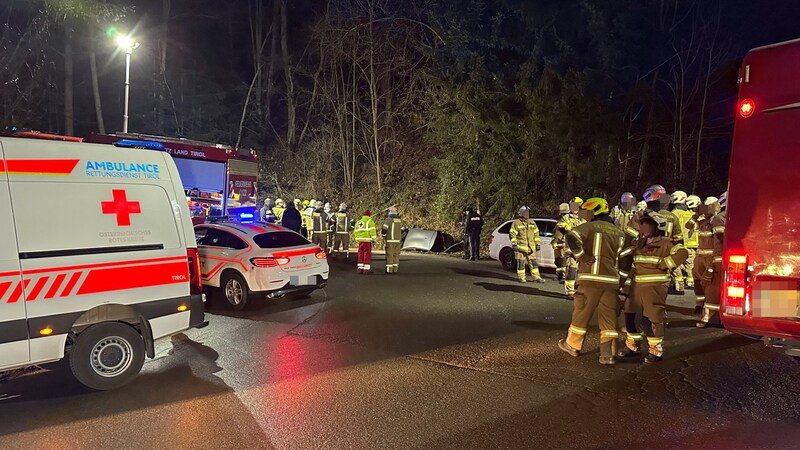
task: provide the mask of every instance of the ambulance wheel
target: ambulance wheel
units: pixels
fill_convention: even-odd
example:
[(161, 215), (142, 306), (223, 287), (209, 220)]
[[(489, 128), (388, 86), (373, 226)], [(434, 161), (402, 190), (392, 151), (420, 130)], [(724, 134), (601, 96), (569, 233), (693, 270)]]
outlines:
[(249, 295), (249, 290), (247, 285), (243, 278), (239, 274), (229, 272), (222, 275), (221, 292), (230, 308), (235, 311), (240, 311), (244, 309), (247, 303)]
[(133, 328), (129, 325), (117, 322), (107, 322), (91, 326), (78, 335), (69, 355), (69, 362), (72, 373), (79, 382), (88, 387), (95, 390), (108, 390), (120, 387), (130, 382), (140, 371), (143, 365), (145, 357), (145, 346), (142, 336)]
[(515, 270), (516, 266), (516, 258), (513, 250), (509, 248), (504, 248), (500, 253), (499, 258), (503, 268), (507, 271), (511, 271)]

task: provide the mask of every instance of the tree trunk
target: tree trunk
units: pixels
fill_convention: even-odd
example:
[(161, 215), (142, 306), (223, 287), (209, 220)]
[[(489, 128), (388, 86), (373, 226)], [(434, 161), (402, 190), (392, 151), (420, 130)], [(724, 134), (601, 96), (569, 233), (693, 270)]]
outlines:
[(99, 134), (106, 134), (103, 116), (98, 77), (96, 58), (96, 40), (94, 36), (90, 36), (90, 66), (92, 87), (97, 123)]
[(695, 168), (692, 188), (692, 192), (696, 192), (700, 173), (701, 161), (701, 156), (702, 142), (705, 123), (705, 116), (711, 71), (713, 46), (709, 51), (707, 69), (704, 84), (702, 103), (700, 114), (700, 121), (696, 148), (695, 161)]
[(73, 33), (69, 25), (65, 23), (64, 56), (64, 131), (65, 135), (74, 135), (74, 111), (73, 94), (74, 76), (73, 67), (74, 63), (73, 46)]
[(162, 21), (160, 30), (159, 45), (159, 53), (158, 92), (156, 122), (156, 128), (159, 133), (164, 133), (164, 119), (166, 107), (167, 88), (166, 69), (169, 30), (169, 22), (171, 6), (171, 0), (162, 0)]
[(270, 137), (273, 130), (271, 123), (271, 107), (273, 92), (273, 77), (275, 69), (275, 64), (277, 53), (278, 34), (279, 24), (279, 20), (281, 5), (281, 0), (273, 0), (272, 27), (272, 34), (270, 54), (269, 64), (266, 76), (266, 93), (264, 101), (265, 107), (264, 111), (265, 131), (266, 129), (264, 147), (271, 141)]
[(292, 69), (289, 58), (288, 41), (287, 8), (286, 0), (281, 0), (281, 39), (282, 61), (284, 65), (284, 74), (286, 86), (287, 108), (287, 130), (286, 145), (288, 150), (293, 151), (295, 147), (296, 137), (296, 108), (294, 94), (294, 87)]
[(379, 138), (379, 124), (378, 101), (378, 92), (374, 56), (374, 47), (375, 41), (374, 34), (374, 27), (372, 22), (373, 14), (372, 5), (371, 3), (370, 16), (371, 21), (369, 27), (369, 43), (370, 47), (369, 56), (369, 74), (370, 78), (369, 82), (371, 98), (371, 111), (372, 137), (375, 155), (375, 164), (377, 184), (377, 190), (380, 194), (382, 187), (381, 152)]
[(658, 80), (658, 72), (656, 71), (653, 75), (653, 79), (651, 85), (651, 94), (653, 97), (651, 101), (650, 110), (648, 116), (647, 129), (640, 159), (639, 167), (636, 180), (637, 186), (641, 186), (646, 171), (650, 149), (650, 142), (653, 131), (655, 118), (656, 96), (656, 87)]

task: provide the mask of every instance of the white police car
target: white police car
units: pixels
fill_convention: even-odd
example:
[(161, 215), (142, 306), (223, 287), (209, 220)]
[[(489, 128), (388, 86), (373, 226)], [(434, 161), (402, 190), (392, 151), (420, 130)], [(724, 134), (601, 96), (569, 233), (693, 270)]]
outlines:
[(329, 269), (325, 252), (297, 233), (276, 225), (265, 223), (248, 223), (222, 222), (195, 226), (195, 231), (200, 259), (203, 285), (210, 288), (218, 288), (230, 308), (241, 311), (254, 296), (277, 298), (290, 294), (306, 295), (327, 285)]

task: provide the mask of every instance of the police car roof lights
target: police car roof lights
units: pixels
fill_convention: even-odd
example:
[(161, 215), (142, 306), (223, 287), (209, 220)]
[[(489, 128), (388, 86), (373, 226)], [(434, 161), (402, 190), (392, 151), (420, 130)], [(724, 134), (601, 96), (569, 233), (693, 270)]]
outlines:
[(116, 142), (113, 144), (117, 147), (126, 148), (132, 148), (153, 150), (164, 151), (165, 149), (164, 145), (160, 142), (137, 140), (124, 139)]

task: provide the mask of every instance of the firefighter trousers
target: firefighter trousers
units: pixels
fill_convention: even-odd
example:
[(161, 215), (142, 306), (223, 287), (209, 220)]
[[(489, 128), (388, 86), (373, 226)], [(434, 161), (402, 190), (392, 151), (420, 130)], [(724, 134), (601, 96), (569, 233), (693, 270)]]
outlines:
[(614, 356), (613, 345), (603, 345), (610, 342), (614, 343), (619, 336), (617, 329), (617, 319), (619, 314), (618, 287), (614, 285), (590, 282), (583, 282), (575, 293), (574, 298), (572, 318), (566, 341), (574, 349), (581, 351), (589, 323), (595, 311), (597, 311), (598, 321), (600, 332), (601, 356)]
[(341, 245), (343, 251), (346, 255), (349, 258), (350, 233), (346, 232), (337, 232), (334, 236), (331, 250), (338, 253)]
[(386, 260), (386, 273), (397, 273), (399, 269), (400, 255), (401, 247), (400, 242), (387, 242), (385, 246)]
[(575, 295), (576, 291), (576, 282), (578, 274), (578, 262), (576, 258), (571, 253), (565, 257), (564, 261), (565, 267), (565, 284), (564, 282), (566, 296), (567, 295), (571, 297)]
[(682, 265), (676, 268), (673, 272), (673, 276), (675, 289), (679, 292), (684, 292), (686, 287), (692, 287), (694, 284), (694, 274), (693, 276), (694, 261), (696, 257), (696, 249), (687, 249), (689, 256), (686, 262)]
[(702, 322), (709, 323), (714, 317), (719, 315), (720, 311), (720, 299), (721, 293), (722, 269), (720, 263), (712, 263), (713, 272), (709, 286), (705, 286), (705, 303), (703, 307), (703, 313), (701, 319)]
[(530, 268), (531, 275), (532, 275), (535, 281), (541, 279), (540, 273), (536, 259), (536, 253), (515, 252), (517, 267), (517, 272), (519, 279), (523, 282), (527, 281), (526, 268)]
[(707, 273), (708, 269), (712, 267), (712, 255), (699, 255), (695, 257), (693, 270), (695, 283), (694, 290), (696, 297), (696, 303), (700, 308), (704, 307), (706, 300), (706, 292), (707, 288), (703, 285), (702, 280), (708, 276)]
[[(650, 352), (656, 356), (662, 356), (663, 352), (664, 333), (666, 318), (666, 303), (668, 292), (668, 285), (658, 283), (638, 283), (634, 281), (630, 296), (625, 303), (626, 323), (626, 345), (633, 350), (637, 350), (640, 343), (646, 335)], [(641, 322), (637, 324), (636, 317), (639, 313), (643, 316)]]
[(358, 273), (369, 273), (371, 269), (372, 249), (372, 242), (359, 242), (358, 249)]
[(312, 243), (318, 246), (326, 252), (328, 247), (327, 244), (327, 232), (323, 231), (322, 232), (318, 231), (314, 231), (312, 235)]

